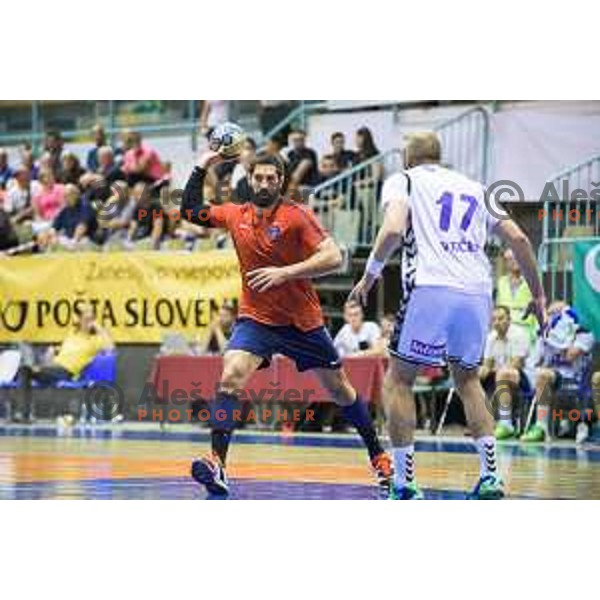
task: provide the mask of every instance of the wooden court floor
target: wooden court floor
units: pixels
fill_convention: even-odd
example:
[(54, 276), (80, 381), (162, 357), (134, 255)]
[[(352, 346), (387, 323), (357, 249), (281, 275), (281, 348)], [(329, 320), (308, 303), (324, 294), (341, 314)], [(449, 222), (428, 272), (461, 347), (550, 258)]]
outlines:
[[(85, 427), (76, 426), (66, 430), (49, 423), (30, 426), (0, 426), (0, 499), (204, 499), (205, 493), (188, 476), (190, 459), (208, 449), (207, 431), (180, 426), (162, 432), (156, 424)], [(234, 499), (369, 499), (377, 496), (367, 465), (366, 455), (356, 435), (310, 434), (285, 434), (242, 432), (236, 435), (230, 457), (229, 473)], [(500, 444), (499, 460), (510, 498), (600, 499), (600, 446), (579, 448), (565, 442), (527, 447), (514, 442)], [(478, 459), (469, 440), (459, 436), (441, 438), (423, 437), (417, 440), (417, 479), (429, 499), (462, 499), (478, 478)]]

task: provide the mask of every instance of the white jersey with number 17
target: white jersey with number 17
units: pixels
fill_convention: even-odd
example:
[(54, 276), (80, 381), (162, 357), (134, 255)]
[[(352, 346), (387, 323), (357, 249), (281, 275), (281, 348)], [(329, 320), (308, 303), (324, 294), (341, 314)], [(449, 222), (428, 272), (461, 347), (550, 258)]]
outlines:
[(382, 204), (384, 211), (388, 204), (403, 198), (409, 201), (409, 230), (404, 238), (410, 238), (414, 233), (415, 286), (443, 286), (462, 290), (466, 292), (491, 294), (492, 286), (490, 267), (484, 248), (491, 230), (499, 222), (486, 208), (484, 201), (485, 191), (483, 185), (457, 172), (437, 165), (427, 164), (410, 169), (403, 173), (394, 174), (385, 181), (382, 192)]

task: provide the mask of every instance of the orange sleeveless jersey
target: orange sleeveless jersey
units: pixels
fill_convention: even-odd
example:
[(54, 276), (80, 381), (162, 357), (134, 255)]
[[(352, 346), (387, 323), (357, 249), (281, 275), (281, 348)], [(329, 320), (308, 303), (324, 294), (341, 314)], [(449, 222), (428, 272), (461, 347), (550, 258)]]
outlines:
[(319, 244), (327, 235), (312, 211), (304, 206), (284, 200), (271, 210), (264, 210), (259, 218), (255, 205), (248, 203), (240, 205), (230, 203), (210, 207), (210, 222), (215, 227), (227, 229), (231, 235), (236, 249), (242, 276), (242, 293), (239, 310), (239, 316), (253, 319), (261, 323), (278, 326), (293, 325), (303, 331), (308, 331), (324, 324), (318, 295), (309, 279), (296, 279), (262, 292), (257, 292), (248, 287), (246, 273), (258, 268), (274, 266), (284, 266), (303, 261), (313, 254)]

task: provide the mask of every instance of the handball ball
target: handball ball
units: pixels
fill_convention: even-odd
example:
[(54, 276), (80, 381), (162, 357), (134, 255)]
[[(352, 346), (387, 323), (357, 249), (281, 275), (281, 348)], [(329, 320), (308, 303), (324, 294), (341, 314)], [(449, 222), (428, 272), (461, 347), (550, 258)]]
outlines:
[(241, 127), (234, 123), (227, 122), (215, 127), (211, 133), (209, 139), (209, 143), (210, 149), (218, 153), (227, 158), (235, 158), (240, 154), (246, 137), (245, 133)]

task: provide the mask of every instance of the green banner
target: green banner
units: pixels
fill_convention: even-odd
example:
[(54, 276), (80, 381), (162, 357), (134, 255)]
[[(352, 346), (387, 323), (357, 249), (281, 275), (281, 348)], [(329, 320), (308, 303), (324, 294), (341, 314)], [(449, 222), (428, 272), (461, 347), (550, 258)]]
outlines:
[(573, 284), (574, 288), (574, 306), (582, 324), (592, 332), (596, 340), (600, 340), (600, 237), (597, 241), (575, 242), (574, 248)]

